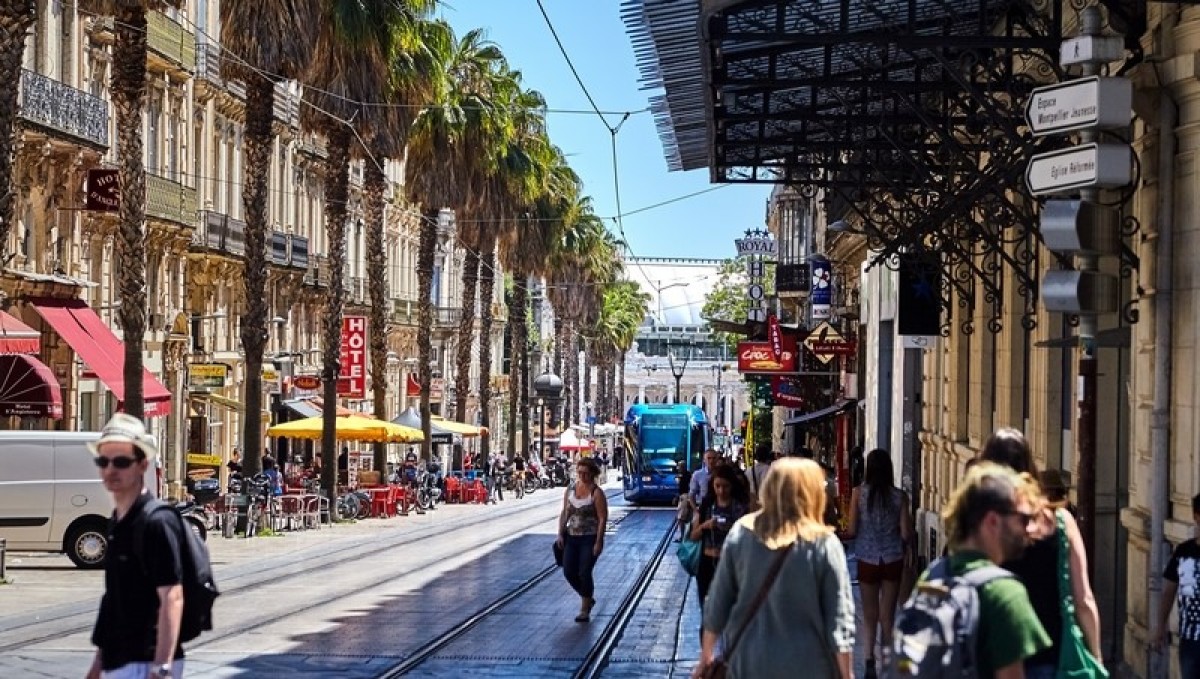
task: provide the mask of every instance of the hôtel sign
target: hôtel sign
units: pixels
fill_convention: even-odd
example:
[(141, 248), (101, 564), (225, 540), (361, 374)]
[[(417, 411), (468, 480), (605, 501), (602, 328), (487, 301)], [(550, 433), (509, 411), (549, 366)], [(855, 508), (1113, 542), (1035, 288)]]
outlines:
[(738, 370), (742, 373), (788, 373), (796, 371), (796, 351), (794, 345), (784, 344), (777, 360), (769, 342), (746, 341), (738, 343)]

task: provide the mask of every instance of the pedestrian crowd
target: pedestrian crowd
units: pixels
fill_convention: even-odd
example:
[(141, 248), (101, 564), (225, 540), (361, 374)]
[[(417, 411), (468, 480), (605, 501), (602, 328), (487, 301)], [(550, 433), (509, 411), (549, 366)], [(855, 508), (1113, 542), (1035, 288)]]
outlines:
[[(1039, 472), (1024, 435), (1006, 427), (990, 438), (941, 512), (948, 545), (945, 554), (917, 574), (912, 498), (896, 485), (891, 454), (885, 450), (858, 452), (846, 523), (829, 506), (835, 502), (830, 475), (809, 454), (780, 458), (765, 444), (755, 449), (753, 464), (744, 470), (710, 450), (680, 493), (680, 561), (694, 577), (702, 609), (701, 656), (693, 677), (787, 677), (802, 676), (851, 678), (852, 649), (861, 640), (866, 677), (994, 677), (999, 678), (1106, 677), (1100, 640), (1100, 622), (1081, 534), (1066, 497), (1068, 483), (1060, 471)], [(1181, 667), (1189, 679), (1200, 648), (1200, 607), (1195, 568), (1200, 549), (1194, 540), (1179, 547), (1167, 570), (1167, 582), (1187, 582), (1164, 593), (1164, 610), (1178, 594), (1181, 611)], [(852, 545), (862, 610), (856, 610), (845, 544)], [(1194, 508), (1200, 526), (1200, 495)]]

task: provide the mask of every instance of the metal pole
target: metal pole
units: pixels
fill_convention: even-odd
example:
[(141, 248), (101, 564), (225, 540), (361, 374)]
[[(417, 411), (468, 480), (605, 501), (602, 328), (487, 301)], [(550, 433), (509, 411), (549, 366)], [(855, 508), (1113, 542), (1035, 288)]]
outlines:
[(543, 399), (539, 399), (540, 413), (540, 423), (539, 457), (544, 465), (545, 458), (545, 428), (546, 424), (545, 409), (545, 402)]
[(717, 419), (718, 428), (724, 427), (723, 410), (723, 399), (721, 391), (721, 378), (724, 365), (718, 367), (717, 371)]
[[(1094, 313), (1080, 314), (1078, 345), (1078, 380), (1076, 437), (1077, 447), (1077, 494), (1081, 533), (1089, 556), (1094, 557), (1096, 512), (1096, 449), (1097, 369), (1095, 337), (1098, 329), (1098, 319)], [(1085, 8), (1080, 15), (1080, 35), (1099, 36), (1103, 27), (1100, 10), (1094, 5)], [(1081, 272), (1098, 271), (1098, 256), (1091, 254), (1077, 254), (1076, 269)], [(1098, 202), (1099, 189), (1081, 189), (1081, 199), (1086, 202)], [(1098, 75), (1099, 65), (1085, 61), (1082, 65), (1082, 77)], [(1082, 130), (1080, 134), (1081, 142), (1086, 144), (1098, 140), (1095, 130)], [(1094, 573), (1094, 558), (1088, 560)]]

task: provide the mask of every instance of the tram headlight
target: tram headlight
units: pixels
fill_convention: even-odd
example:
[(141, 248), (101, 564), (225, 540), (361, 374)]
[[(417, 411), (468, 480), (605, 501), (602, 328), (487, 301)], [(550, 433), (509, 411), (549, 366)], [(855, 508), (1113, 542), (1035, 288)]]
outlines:
[(651, 483), (653, 479), (650, 475), (646, 475), (642, 477), (642, 481), (645, 483)]

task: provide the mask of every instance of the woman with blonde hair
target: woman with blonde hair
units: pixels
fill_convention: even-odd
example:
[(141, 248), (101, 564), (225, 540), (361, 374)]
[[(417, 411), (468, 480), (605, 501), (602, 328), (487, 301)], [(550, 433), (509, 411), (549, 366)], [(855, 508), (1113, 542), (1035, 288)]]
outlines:
[(851, 677), (851, 655), (854, 644), (855, 622), (852, 592), (844, 553), (840, 542), (823, 520), (826, 499), (824, 470), (812, 460), (789, 458), (773, 463), (758, 494), (762, 509), (739, 520), (728, 534), (704, 608), (701, 662), (693, 676), (704, 677), (714, 660), (718, 639), (722, 640), (729, 677), (795, 677), (800, 667), (808, 677)]

